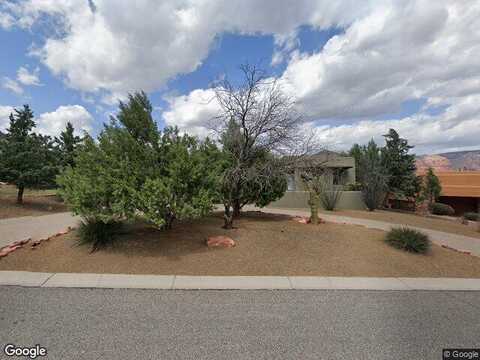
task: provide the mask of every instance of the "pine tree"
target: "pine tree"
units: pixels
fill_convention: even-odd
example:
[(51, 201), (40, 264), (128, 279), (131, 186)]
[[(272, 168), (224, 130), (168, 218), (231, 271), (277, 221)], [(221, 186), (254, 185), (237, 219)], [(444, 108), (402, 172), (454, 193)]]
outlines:
[(387, 169), (388, 177), (388, 192), (401, 196), (414, 196), (418, 191), (418, 187), (419, 183), (416, 174), (416, 170), (415, 155), (409, 153), (413, 146), (409, 145), (407, 140), (400, 137), (398, 133), (394, 129), (390, 129), (388, 133), (384, 135), (386, 143), (385, 147), (382, 150), (382, 160), (383, 166)]
[(74, 129), (73, 125), (69, 122), (67, 122), (66, 129), (60, 133), (59, 139), (56, 139), (60, 153), (62, 165), (63, 167), (68, 166), (74, 166), (75, 162), (74, 160), (75, 156), (75, 151), (78, 145), (81, 141), (81, 137), (74, 135)]
[(375, 211), (381, 203), (387, 190), (388, 178), (387, 170), (382, 163), (381, 150), (372, 139), (367, 146), (362, 146), (360, 149), (359, 168), (361, 176), (360, 180), (362, 184), (362, 194), (367, 207), (371, 211)]
[(437, 201), (440, 196), (442, 189), (439, 178), (435, 174), (432, 168), (428, 168), (424, 181), (422, 192), (425, 199), (427, 199), (430, 206)]
[(8, 183), (15, 184), (18, 190), (17, 199), (17, 203), (23, 204), (23, 195), (25, 188), (37, 188), (54, 186), (55, 182), (55, 177), (58, 171), (58, 162), (54, 150), (54, 144), (52, 140), (49, 136), (38, 135), (33, 132), (35, 125), (33, 113), (28, 105), (24, 105), (22, 109), (14, 109), (14, 113), (10, 114), (10, 124), (0, 144), (0, 180)]

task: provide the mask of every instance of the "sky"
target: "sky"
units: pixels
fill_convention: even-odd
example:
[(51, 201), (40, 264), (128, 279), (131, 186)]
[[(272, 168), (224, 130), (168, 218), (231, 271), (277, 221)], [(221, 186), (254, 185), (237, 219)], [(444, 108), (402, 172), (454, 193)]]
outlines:
[(476, 149), (480, 147), (480, 1), (468, 0), (389, 0), (324, 0), (228, 0), (164, 0), (0, 0), (0, 130), (5, 129), (12, 109), (28, 103), (35, 113), (38, 131), (55, 137), (70, 120), (79, 133), (84, 130), (96, 136), (129, 92), (143, 90), (148, 93), (155, 109), (154, 116), (160, 128), (177, 125), (182, 131), (203, 137), (209, 135), (208, 122), (220, 111), (211, 86), (215, 81), (226, 76), (234, 81), (239, 80), (238, 66), (245, 63), (256, 64), (280, 82), (285, 92), (295, 98), (296, 109), (302, 114), (305, 129), (313, 131), (325, 147), (334, 150), (348, 150), (353, 143), (366, 143), (372, 138), (381, 144), (388, 128), (394, 128), (414, 146), (417, 154)]

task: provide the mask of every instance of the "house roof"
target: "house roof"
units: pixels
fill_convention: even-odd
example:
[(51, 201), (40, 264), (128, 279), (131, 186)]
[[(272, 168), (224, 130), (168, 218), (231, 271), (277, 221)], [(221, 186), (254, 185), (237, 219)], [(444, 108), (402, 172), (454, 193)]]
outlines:
[(480, 198), (480, 171), (450, 171), (446, 172), (437, 172), (436, 174), (440, 181), (442, 188), (442, 196), (461, 197), (476, 197)]

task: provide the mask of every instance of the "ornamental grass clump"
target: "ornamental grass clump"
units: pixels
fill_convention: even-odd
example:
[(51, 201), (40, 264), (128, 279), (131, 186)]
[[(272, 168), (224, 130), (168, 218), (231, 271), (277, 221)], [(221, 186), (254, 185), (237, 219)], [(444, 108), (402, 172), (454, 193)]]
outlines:
[(400, 249), (410, 252), (423, 254), (427, 252), (430, 248), (431, 243), (429, 239), (428, 235), (416, 230), (404, 227), (399, 228), (394, 228), (390, 230), (387, 234), (385, 238), (385, 242), (394, 247)]
[(91, 252), (94, 252), (99, 249), (106, 247), (114, 242), (121, 231), (122, 223), (117, 221), (111, 221), (105, 222), (101, 220), (94, 218), (85, 218), (81, 223), (79, 227), (78, 232), (80, 239), (80, 243), (85, 244), (91, 244), (92, 246)]

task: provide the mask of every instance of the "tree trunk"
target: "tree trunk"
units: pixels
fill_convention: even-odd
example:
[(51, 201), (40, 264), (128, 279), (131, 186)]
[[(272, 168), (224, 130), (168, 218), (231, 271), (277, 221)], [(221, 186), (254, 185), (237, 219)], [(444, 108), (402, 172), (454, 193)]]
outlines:
[(235, 200), (233, 203), (233, 217), (236, 218), (240, 217), (241, 209), (240, 201), (239, 200)]
[(24, 186), (20, 186), (18, 187), (17, 200), (17, 204), (23, 204), (23, 200)]
[(165, 226), (164, 226), (166, 230), (170, 230), (172, 228), (173, 222), (175, 219), (175, 215), (171, 213), (168, 213), (165, 217)]
[(230, 206), (225, 206), (224, 219), (224, 224), (223, 228), (226, 229), (232, 229), (233, 227), (233, 215), (231, 211), (230, 210)]
[(314, 195), (311, 191), (309, 202), (311, 215), (310, 218), (310, 223), (313, 224), (317, 224), (319, 223), (318, 212), (318, 200), (316, 195)]

